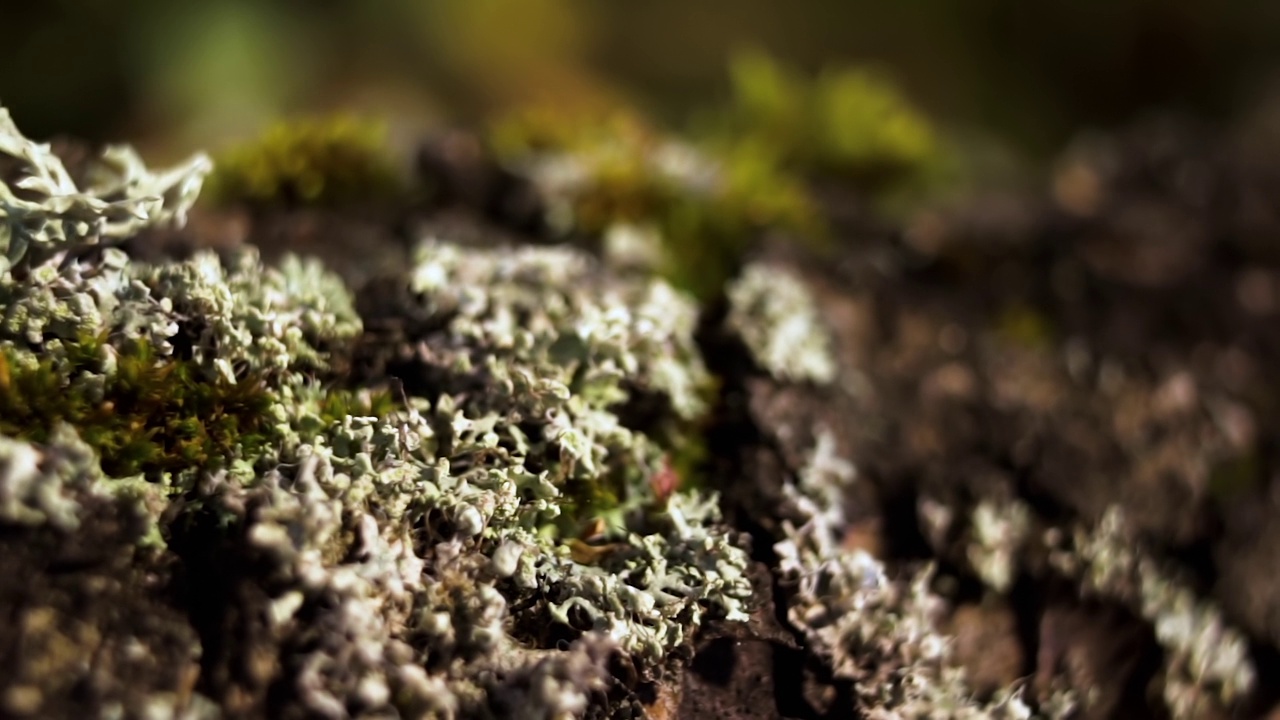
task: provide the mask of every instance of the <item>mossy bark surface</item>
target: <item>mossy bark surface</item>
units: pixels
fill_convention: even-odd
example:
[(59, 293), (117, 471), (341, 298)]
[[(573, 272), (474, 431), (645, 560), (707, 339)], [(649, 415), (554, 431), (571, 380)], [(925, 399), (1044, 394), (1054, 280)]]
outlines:
[[(21, 197), (25, 251), (10, 244), (0, 332), (0, 610), (0, 714), (15, 717), (849, 717), (1261, 717), (1279, 700), (1280, 588), (1271, 569), (1280, 541), (1274, 486), (1280, 395), (1267, 367), (1280, 357), (1280, 217), (1257, 198), (1280, 197), (1277, 167), (1238, 152), (1236, 136), (1160, 124), (1069, 149), (1047, 191), (979, 196), (895, 222), (871, 215), (837, 176), (818, 175), (809, 196), (834, 245), (794, 243), (795, 225), (727, 224), (744, 237), (704, 275), (610, 251), (607, 228), (557, 226), (582, 188), (554, 188), (533, 167), (426, 145), (419, 168), (436, 192), (376, 204), (196, 206), (185, 226), (180, 176), (148, 176), (161, 201), (96, 197), (68, 173), (75, 200)], [(62, 212), (101, 223), (86, 228), (48, 224)], [(123, 225), (117, 213), (142, 208), (145, 222)], [(680, 292), (677, 279), (693, 275), (700, 297)], [(636, 217), (609, 218), (642, 237)]]

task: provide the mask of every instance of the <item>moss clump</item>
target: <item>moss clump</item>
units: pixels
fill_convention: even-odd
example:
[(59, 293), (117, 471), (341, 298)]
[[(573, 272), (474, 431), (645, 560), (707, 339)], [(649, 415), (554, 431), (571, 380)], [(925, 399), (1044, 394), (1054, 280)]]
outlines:
[(746, 139), (772, 149), (785, 164), (805, 172), (828, 173), (875, 187), (917, 172), (938, 158), (939, 145), (934, 128), (888, 78), (867, 67), (833, 68), (810, 80), (766, 55), (755, 51), (741, 53), (731, 62), (732, 101), (719, 120), (722, 142), (737, 144)]
[(400, 403), (389, 390), (383, 389), (360, 391), (338, 388), (332, 388), (323, 392), (319, 402), (318, 417), (326, 427), (349, 416), (360, 417), (385, 417), (399, 409)]
[[(0, 434), (44, 444), (59, 423), (67, 423), (100, 455), (103, 471), (114, 478), (143, 474), (150, 476), (195, 467), (211, 468), (224, 465), (232, 458), (254, 456), (266, 446), (269, 435), (265, 423), (272, 400), (261, 377), (251, 375), (234, 382), (208, 376), (197, 364), (187, 360), (155, 357), (148, 344), (140, 343), (126, 354), (109, 350), (104, 338), (84, 337), (77, 343), (65, 343), (66, 357), (60, 363), (46, 357), (33, 363), (29, 354), (9, 348), (0, 351)], [(114, 371), (100, 376), (106, 357), (113, 357)]]
[(789, 231), (806, 238), (820, 238), (822, 229), (804, 185), (784, 172), (767, 146), (752, 142), (724, 146), (717, 153), (679, 142), (658, 132), (637, 114), (621, 110), (601, 113), (579, 113), (537, 108), (517, 112), (496, 124), (489, 137), (498, 157), (533, 179), (548, 203), (551, 224), (562, 232), (597, 239), (616, 227), (646, 227), (657, 239), (657, 271), (679, 287), (702, 297), (717, 292), (756, 237), (768, 228)]
[(233, 148), (217, 156), (215, 169), (208, 182), (208, 197), (218, 204), (341, 206), (394, 198), (401, 191), (401, 183), (386, 145), (385, 130), (380, 124), (347, 116), (278, 122), (257, 139)]
[(1039, 349), (1048, 349), (1055, 340), (1055, 330), (1050, 320), (1041, 312), (1025, 304), (1014, 304), (1001, 311), (996, 320), (996, 333), (1003, 339), (1018, 346)]

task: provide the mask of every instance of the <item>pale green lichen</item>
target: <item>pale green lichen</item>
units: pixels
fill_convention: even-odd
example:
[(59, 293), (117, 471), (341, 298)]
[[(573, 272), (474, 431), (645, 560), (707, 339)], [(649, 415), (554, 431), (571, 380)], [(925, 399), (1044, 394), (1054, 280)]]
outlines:
[[(700, 390), (709, 380), (692, 338), (696, 317), (695, 305), (659, 280), (606, 282), (586, 254), (565, 248), (467, 251), (433, 241), (422, 245), (410, 281), (411, 303), (428, 314), (423, 322), (441, 328), (429, 342), (430, 362), (461, 381), (482, 371), (490, 390), (469, 395), (463, 408), (485, 432), (488, 453), (500, 455), (513, 448), (517, 486), (529, 482), (528, 493), (547, 506), (522, 524), (567, 527), (558, 516), (566, 510), (606, 520), (613, 538), (631, 547), (606, 553), (602, 565), (614, 568), (610, 573), (589, 572), (592, 589), (573, 602), (598, 626), (609, 613), (580, 602), (594, 594), (616, 607), (617, 599), (666, 607), (690, 592), (704, 592), (730, 616), (741, 616), (740, 596), (746, 592), (741, 553), (701, 529), (715, 520), (714, 504), (678, 497), (655, 516), (648, 510), (655, 498), (648, 478), (662, 466), (665, 451), (648, 435), (627, 427), (619, 414), (633, 392), (643, 390), (664, 397), (673, 420), (688, 419), (706, 411)], [(645, 565), (658, 562), (682, 573), (711, 558), (697, 556), (709, 543), (719, 548), (724, 565), (706, 577), (653, 577)], [(634, 527), (655, 520), (669, 537), (635, 535)], [(653, 588), (650, 598), (639, 597), (619, 582)], [(470, 424), (459, 417), (449, 425), (460, 433)], [(528, 461), (546, 469), (536, 474), (523, 470)], [(681, 559), (661, 555), (675, 551)]]
[(727, 292), (730, 308), (726, 323), (746, 344), (757, 364), (768, 373), (781, 380), (795, 382), (831, 383), (836, 378), (836, 363), (831, 351), (830, 333), (819, 316), (810, 289), (790, 272), (761, 263), (752, 263), (729, 285)]
[[(265, 393), (266, 405), (226, 454), (143, 476), (107, 477), (96, 452), (63, 423), (40, 444), (0, 435), (0, 522), (72, 531), (88, 520), (83, 500), (100, 495), (135, 504), (151, 524), (141, 541), (160, 546), (159, 524), (170, 530), (211, 512), (231, 545), (255, 561), (253, 578), (271, 598), (266, 614), (285, 676), (306, 714), (318, 716), (574, 717), (598, 705), (608, 681), (605, 659), (620, 651), (649, 672), (690, 641), (708, 616), (745, 620), (750, 590), (747, 554), (719, 520), (716, 499), (688, 491), (658, 493), (651, 480), (665, 465), (675, 430), (707, 413), (708, 374), (692, 336), (699, 316), (693, 301), (660, 280), (612, 278), (583, 252), (561, 249), (478, 250), (426, 241), (401, 277), (400, 314), (411, 321), (394, 354), (407, 349), (433, 381), (389, 410), (368, 391), (337, 396), (322, 378), (364, 328), (345, 286), (316, 263), (287, 257), (279, 268), (265, 268), (253, 249), (158, 265), (131, 262), (117, 249), (91, 249), (99, 237), (82, 228), (75, 234), (41, 239), (67, 254), (25, 252), (0, 277), (4, 362), (0, 386), (18, 406), (25, 377), (56, 384), (95, 411), (70, 414), (81, 422), (112, 416), (123, 373), (131, 383), (162, 381), (168, 371), (231, 389)], [(162, 200), (163, 213), (144, 203), (149, 224), (180, 216)], [(40, 208), (46, 218), (79, 217), (79, 206), (62, 214), (51, 199)], [(634, 424), (627, 408), (641, 397), (653, 406)], [(146, 385), (147, 401), (169, 409), (162, 387)], [(137, 230), (104, 223), (93, 232)]]
[(361, 326), (342, 281), (313, 262), (287, 258), (279, 269), (263, 269), (254, 250), (245, 250), (226, 265), (212, 252), (201, 252), (189, 261), (150, 267), (129, 261), (122, 252), (109, 248), (89, 257), (64, 257), (105, 240), (123, 240), (148, 227), (183, 222), (211, 163), (201, 154), (184, 165), (153, 176), (129, 148), (111, 148), (104, 156), (99, 180), (85, 190), (77, 189), (59, 160), (46, 146), (21, 137), (5, 110), (0, 110), (0, 151), (23, 161), (23, 175), (12, 187), (0, 181), (0, 208), (8, 234), (5, 239), (9, 271), (0, 276), (1, 342), (31, 345), (58, 355), (62, 345), (86, 336), (107, 336), (113, 346), (123, 350), (123, 340), (142, 339), (162, 357), (170, 355), (179, 334), (193, 344), (192, 353), (228, 378), (239, 361), (258, 369), (322, 364), (318, 345), (358, 336)]
[(1066, 693), (1057, 693), (1036, 712), (1023, 700), (1022, 687), (1006, 688), (986, 703), (974, 700), (963, 670), (952, 657), (949, 637), (937, 628), (946, 603), (931, 591), (932, 567), (923, 568), (908, 582), (890, 579), (884, 565), (865, 551), (844, 549), (840, 541), (846, 526), (841, 499), (856, 475), (851, 464), (835, 455), (833, 440), (822, 431), (809, 462), (799, 473), (796, 484), (783, 487), (787, 498), (807, 520), (802, 525), (784, 523), (785, 539), (775, 545), (781, 572), (798, 584), (787, 617), (803, 633), (810, 647), (829, 662), (836, 676), (853, 680), (858, 711), (871, 718), (992, 718), (1071, 717), (1075, 704)]
[[(328, 716), (354, 696), (368, 712), (434, 712), (445, 718), (481, 716), (515, 708), (530, 717), (579, 716), (604, 683), (599, 658), (613, 648), (650, 667), (684, 644), (709, 612), (730, 619), (745, 619), (747, 556), (717, 524), (715, 501), (683, 493), (656, 507), (643, 467), (656, 466), (663, 452), (643, 433), (624, 427), (614, 410), (633, 386), (668, 395), (673, 416), (703, 411), (691, 390), (705, 374), (692, 343), (693, 306), (661, 284), (648, 281), (612, 287), (595, 279), (597, 271), (583, 253), (559, 249), (483, 252), (432, 241), (423, 244), (405, 278), (407, 313), (421, 320), (425, 335), (406, 338), (441, 377), (436, 400), (410, 398), (410, 407), (383, 417), (347, 417), (317, 432), (314, 420), (295, 423), (313, 429), (284, 440), (279, 468), (250, 490), (228, 483), (229, 493), (271, 493), (271, 513), (256, 516), (247, 534), (299, 581), (278, 612), (281, 619), (320, 601), (334, 613), (322, 647), (300, 662), (312, 669), (304, 694), (309, 708)], [(611, 517), (604, 545), (588, 546), (565, 534), (565, 515), (586, 510), (573, 494), (592, 493), (595, 485), (612, 487), (614, 505), (594, 508), (591, 514)], [(540, 637), (554, 624), (581, 638), (565, 652), (542, 650)], [(341, 563), (325, 562), (326, 550), (348, 528), (355, 528), (356, 546)], [(288, 392), (305, 416), (307, 389)], [(245, 503), (229, 498), (228, 511)]]
[(0, 521), (24, 525), (47, 524), (65, 531), (74, 531), (80, 524), (78, 496), (100, 492), (102, 475), (93, 451), (81, 442), (70, 427), (60, 426), (49, 444), (39, 446), (23, 441), (0, 436)]
[(1012, 586), (1018, 567), (1019, 555), (1027, 540), (1030, 528), (1031, 516), (1029, 509), (1022, 503), (984, 500), (973, 509), (971, 520), (973, 540), (968, 547), (968, 559), (974, 570), (988, 587), (1001, 594), (1008, 592)]
[[(1057, 526), (1044, 530), (1042, 551), (1047, 547), (1050, 567), (1080, 585), (1083, 596), (1108, 599), (1124, 604), (1150, 624), (1165, 654), (1162, 687), (1164, 703), (1173, 718), (1195, 718), (1220, 713), (1247, 698), (1257, 680), (1245, 635), (1228, 625), (1214, 602), (1199, 598), (1172, 563), (1161, 562), (1139, 538), (1119, 507), (1111, 507), (1095, 526), (1078, 525), (1069, 531)], [(964, 551), (971, 570), (993, 591), (1007, 594), (1025, 556), (1041, 536), (1032, 534), (1034, 512), (1023, 501), (986, 498), (973, 508), (964, 532)], [(953, 510), (936, 501), (924, 499), (919, 508), (922, 523), (935, 546), (945, 545), (948, 534), (955, 534)]]
[[(497, 386), (509, 393), (530, 392), (554, 404), (575, 399), (564, 406), (571, 412), (599, 411), (628, 399), (629, 387), (660, 392), (668, 398), (675, 413), (682, 418), (696, 417), (707, 409), (701, 393), (710, 380), (693, 340), (698, 306), (660, 280), (643, 280), (604, 287), (600, 268), (584, 253), (567, 248), (519, 248), (494, 251), (467, 251), (445, 244), (428, 242), (419, 248), (410, 286), (426, 312), (449, 319), (449, 343), (455, 347), (432, 348), (434, 354), (446, 353), (459, 368), (486, 368)], [(570, 439), (566, 451), (575, 452)]]
[(142, 521), (137, 543), (142, 546), (163, 547), (164, 543), (159, 530), (160, 515), (167, 504), (167, 499), (161, 489), (138, 478), (108, 479), (99, 466), (98, 458), (94, 450), (79, 438), (74, 428), (61, 423), (53, 429), (47, 442), (36, 444), (0, 435), (0, 522), (29, 527), (45, 525), (67, 533), (76, 531), (82, 525), (83, 503), (94, 500), (109, 500), (128, 509)]
[[(191, 342), (194, 360), (215, 367), (226, 379), (234, 378), (234, 367), (242, 363), (251, 369), (325, 369), (325, 345), (352, 341), (362, 331), (362, 324), (353, 307), (350, 295), (339, 277), (323, 268), (317, 260), (286, 256), (278, 268), (264, 268), (254, 248), (238, 251), (227, 264), (211, 251), (202, 251), (186, 262), (134, 267), (131, 272), (148, 291), (149, 297), (165, 311), (166, 327), (183, 327)], [(161, 350), (172, 350), (167, 341)]]
[(1196, 718), (1214, 714), (1249, 695), (1257, 679), (1245, 636), (1227, 624), (1218, 608), (1208, 601), (1199, 600), (1190, 586), (1178, 579), (1176, 570), (1158, 561), (1132, 530), (1119, 507), (1110, 508), (1094, 529), (1081, 527), (1069, 534), (1054, 530), (1050, 535), (1051, 561), (1060, 571), (1079, 579), (1088, 594), (1116, 599), (1130, 606), (1153, 626), (1157, 640), (1165, 650), (1163, 698), (1173, 718)]
[(181, 225), (199, 193), (204, 177), (212, 167), (210, 159), (200, 153), (177, 167), (156, 173), (149, 171), (131, 147), (108, 146), (95, 169), (97, 175), (88, 187), (79, 188), (48, 144), (36, 143), (21, 135), (7, 109), (0, 107), (0, 153), (19, 162), (19, 176), (11, 183), (0, 177), (0, 248), (6, 270), (31, 253), (42, 261), (71, 249), (108, 240), (122, 240), (161, 223), (171, 222)]

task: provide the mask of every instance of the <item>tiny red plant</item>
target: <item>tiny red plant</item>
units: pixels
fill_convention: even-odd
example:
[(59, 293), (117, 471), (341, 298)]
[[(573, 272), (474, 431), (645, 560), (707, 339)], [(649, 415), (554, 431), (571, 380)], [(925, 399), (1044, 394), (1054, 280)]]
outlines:
[(649, 483), (654, 493), (657, 504), (664, 507), (670, 498), (678, 489), (681, 483), (681, 477), (672, 464), (669, 456), (663, 456), (661, 468), (650, 476)]

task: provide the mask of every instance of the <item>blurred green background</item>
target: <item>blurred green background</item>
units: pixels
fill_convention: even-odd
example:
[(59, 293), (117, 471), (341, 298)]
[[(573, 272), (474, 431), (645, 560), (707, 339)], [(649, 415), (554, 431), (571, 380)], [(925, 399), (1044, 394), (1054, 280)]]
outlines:
[(507, 106), (533, 101), (625, 100), (661, 118), (680, 119), (694, 106), (727, 95), (726, 60), (735, 49), (755, 46), (810, 71), (837, 64), (869, 62), (887, 69), (917, 103), (942, 122), (1001, 138), (1034, 158), (1053, 152), (1081, 127), (1114, 125), (1151, 108), (1186, 109), (1208, 116), (1231, 115), (1269, 84), (1280, 55), (1280, 2), (1261, 0), (1209, 3), (1198, 0), (962, 0), (839, 1), (685, 0), (311, 0), (207, 0), (199, 4), (166, 1), (47, 0), (4, 8), (5, 41), (0, 44), (0, 100), (11, 109), (19, 125), (38, 138), (66, 132), (94, 140), (131, 140), (164, 157), (250, 135), (281, 115), (351, 109), (383, 117), (408, 136), (439, 122), (472, 122)]

